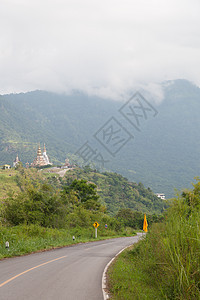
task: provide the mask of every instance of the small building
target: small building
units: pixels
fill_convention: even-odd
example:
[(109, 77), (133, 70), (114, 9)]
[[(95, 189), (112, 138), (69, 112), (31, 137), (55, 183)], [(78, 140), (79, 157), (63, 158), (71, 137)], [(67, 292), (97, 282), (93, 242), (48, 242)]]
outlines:
[(156, 193), (156, 196), (161, 199), (164, 200), (166, 200), (165, 194), (163, 193)]
[(6, 170), (6, 169), (10, 169), (11, 166), (7, 164), (5, 164), (4, 166), (3, 164), (3, 169)]

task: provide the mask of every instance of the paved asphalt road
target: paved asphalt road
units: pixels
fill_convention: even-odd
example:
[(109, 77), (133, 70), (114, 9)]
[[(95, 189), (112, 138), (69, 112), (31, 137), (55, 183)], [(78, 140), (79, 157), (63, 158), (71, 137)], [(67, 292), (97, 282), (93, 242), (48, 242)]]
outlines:
[(58, 300), (62, 299), (73, 300), (103, 300), (102, 285), (102, 276), (104, 269), (107, 264), (119, 251), (127, 246), (137, 242), (141, 235), (139, 233), (137, 236), (120, 238), (81, 244), (45, 252), (33, 254), (26, 256), (7, 259), (0, 261), (0, 300), (47, 300), (53, 299)]

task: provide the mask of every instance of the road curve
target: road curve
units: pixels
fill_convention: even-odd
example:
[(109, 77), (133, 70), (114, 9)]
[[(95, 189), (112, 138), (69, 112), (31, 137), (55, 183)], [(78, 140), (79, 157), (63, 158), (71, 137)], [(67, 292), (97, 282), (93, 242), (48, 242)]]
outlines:
[(12, 258), (0, 261), (0, 300), (49, 300), (53, 299), (60, 300), (103, 300), (102, 283), (102, 276), (104, 268), (113, 257), (122, 249), (138, 241), (142, 234), (138, 234), (137, 236), (120, 238), (75, 245), (45, 252), (33, 254), (26, 256)]

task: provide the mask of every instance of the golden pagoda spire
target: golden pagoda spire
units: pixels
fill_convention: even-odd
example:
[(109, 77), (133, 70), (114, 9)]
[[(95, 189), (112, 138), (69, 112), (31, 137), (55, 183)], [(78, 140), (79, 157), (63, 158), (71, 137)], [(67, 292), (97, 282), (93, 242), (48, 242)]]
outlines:
[(39, 142), (37, 153), (37, 155), (36, 160), (35, 158), (32, 164), (32, 166), (44, 166), (50, 164), (49, 159), (46, 153), (46, 148), (44, 143), (44, 150), (43, 154), (40, 147), (40, 143)]
[(37, 156), (40, 156), (38, 157), (42, 156), (40, 145), (40, 142), (38, 148), (37, 152)]

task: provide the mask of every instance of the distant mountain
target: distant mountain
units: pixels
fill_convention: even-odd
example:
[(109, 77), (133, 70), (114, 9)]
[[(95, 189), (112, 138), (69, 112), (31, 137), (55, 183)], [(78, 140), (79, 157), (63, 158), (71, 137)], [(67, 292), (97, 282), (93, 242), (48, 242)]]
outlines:
[(23, 162), (32, 161), (36, 155), (38, 143), (46, 142), (47, 151), (53, 162), (57, 163), (63, 162), (69, 152), (73, 153), (91, 134), (91, 130), (100, 124), (108, 116), (115, 106), (117, 107), (116, 102), (103, 100), (95, 97), (90, 98), (86, 95), (77, 92), (70, 96), (61, 95), (40, 91), (26, 93), (5, 95), (0, 96), (0, 164), (7, 162), (12, 163), (17, 153)]
[[(88, 96), (76, 91), (71, 95), (62, 95), (41, 91), (17, 94), (4, 95), (0, 96), (0, 164), (7, 163), (12, 164), (17, 152), (23, 163), (32, 162), (36, 155), (38, 143), (46, 143), (47, 153), (52, 161), (57, 164), (63, 162), (67, 156), (72, 157), (77, 150), (83, 149), (83, 145), (87, 142), (97, 154), (102, 154), (105, 160), (110, 161), (105, 163), (105, 168), (122, 174), (132, 181), (141, 182), (147, 187), (149, 186), (154, 192), (164, 192), (168, 198), (174, 194), (174, 188), (180, 189), (189, 185), (200, 172), (200, 142), (199, 138), (200, 126), (200, 89), (186, 80), (176, 80), (163, 83), (164, 99), (159, 105), (152, 104), (152, 113), (145, 118), (138, 117), (142, 122), (141, 130), (137, 130), (137, 122), (134, 124), (130, 122), (130, 116), (125, 118), (127, 106), (118, 111), (125, 103)], [(117, 132), (120, 125), (124, 135), (120, 138), (120, 134), (116, 133), (116, 141), (113, 149), (105, 148), (100, 139), (107, 136), (108, 142), (108, 130)], [(118, 150), (114, 156), (114, 148)], [(151, 108), (147, 103), (147, 108)], [(150, 113), (147, 109), (146, 114)], [(134, 139), (130, 136), (134, 135)]]

